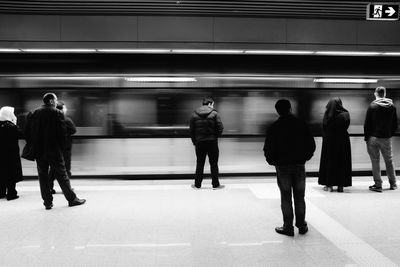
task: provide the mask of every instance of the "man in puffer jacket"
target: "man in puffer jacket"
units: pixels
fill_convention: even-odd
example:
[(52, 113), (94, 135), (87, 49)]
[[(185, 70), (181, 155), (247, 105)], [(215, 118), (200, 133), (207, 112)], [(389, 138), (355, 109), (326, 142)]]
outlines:
[(214, 108), (214, 100), (210, 97), (205, 97), (203, 100), (203, 105), (195, 110), (190, 121), (190, 134), (192, 142), (195, 147), (197, 160), (196, 167), (196, 172), (195, 183), (191, 186), (198, 189), (201, 188), (201, 184), (203, 179), (204, 166), (206, 157), (208, 155), (210, 164), (213, 189), (221, 189), (225, 186), (220, 185), (218, 177), (219, 172), (218, 167), (218, 159), (219, 155), (218, 142), (218, 137), (223, 133), (223, 125), (219, 115)]
[(385, 162), (387, 175), (390, 183), (390, 189), (393, 190), (397, 189), (395, 173), (392, 157), (393, 157), (392, 150), (391, 138), (395, 133), (398, 127), (397, 118), (397, 112), (392, 100), (386, 97), (386, 89), (383, 87), (377, 87), (374, 94), (376, 98), (370, 105), (368, 109), (364, 125), (364, 129), (365, 139), (367, 146), (368, 153), (371, 159), (373, 176), (375, 184), (369, 187), (370, 191), (382, 192), (382, 183), (380, 167), (380, 156), (379, 151), (381, 152)]

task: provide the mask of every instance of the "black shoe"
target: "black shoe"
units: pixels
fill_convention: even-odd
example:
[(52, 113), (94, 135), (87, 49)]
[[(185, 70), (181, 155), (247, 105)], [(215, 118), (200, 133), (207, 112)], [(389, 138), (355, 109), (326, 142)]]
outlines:
[(397, 185), (395, 184), (391, 184), (390, 186), (390, 190), (396, 190), (397, 189)]
[(55, 189), (51, 189), (51, 194), (56, 194), (56, 193)]
[(5, 194), (1, 194), (0, 197), (0, 199), (5, 198), (6, 198), (6, 195)]
[(300, 227), (299, 228), (299, 234), (303, 235), (307, 233), (308, 231), (309, 230), (307, 225)]
[(213, 187), (213, 190), (219, 190), (225, 188), (225, 185), (220, 185), (216, 187)]
[(84, 199), (75, 198), (74, 200), (69, 202), (69, 207), (71, 207), (81, 205), (85, 203), (87, 201)]
[(7, 199), (8, 201), (17, 199), (20, 197), (17, 195), (13, 195), (11, 196), (7, 196)]
[(44, 205), (46, 210), (48, 210), (52, 209), (53, 205), (54, 204), (50, 204), (48, 205)]
[(200, 189), (202, 187), (197, 187), (197, 186), (193, 184), (190, 186), (194, 189)]
[(342, 186), (338, 186), (337, 192), (338, 192), (342, 193), (343, 191), (343, 187)]
[(275, 230), (278, 233), (284, 235), (290, 236), (294, 236), (294, 231), (293, 229), (289, 230), (290, 229), (286, 229), (283, 227), (276, 227)]
[(383, 192), (382, 187), (378, 187), (375, 185), (371, 185), (373, 186), (369, 186), (369, 190), (372, 191), (379, 192)]

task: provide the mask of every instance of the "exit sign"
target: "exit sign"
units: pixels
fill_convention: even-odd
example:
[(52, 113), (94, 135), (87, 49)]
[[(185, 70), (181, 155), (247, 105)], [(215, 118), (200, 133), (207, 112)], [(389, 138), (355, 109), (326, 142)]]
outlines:
[(400, 4), (386, 3), (369, 3), (367, 9), (367, 20), (399, 20), (399, 6)]

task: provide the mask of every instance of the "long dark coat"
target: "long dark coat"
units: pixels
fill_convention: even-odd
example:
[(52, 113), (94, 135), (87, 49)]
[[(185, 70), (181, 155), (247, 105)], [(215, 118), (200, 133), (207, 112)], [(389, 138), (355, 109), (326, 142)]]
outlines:
[(324, 127), (324, 130), (320, 166), (318, 183), (327, 186), (342, 186), (344, 187), (352, 185), (352, 171), (351, 150), (350, 139), (347, 130), (350, 123), (350, 117), (348, 112), (342, 112), (335, 115)]
[(22, 181), (23, 177), (22, 172), (21, 160), (20, 158), (19, 151), (18, 138), (23, 134), (16, 125), (9, 121), (0, 121), (0, 180), (0, 184), (4, 186), (11, 182), (17, 182)]

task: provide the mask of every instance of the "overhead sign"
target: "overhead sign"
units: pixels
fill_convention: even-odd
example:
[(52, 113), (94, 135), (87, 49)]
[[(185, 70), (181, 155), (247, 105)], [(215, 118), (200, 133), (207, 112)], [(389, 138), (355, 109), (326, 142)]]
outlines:
[(399, 8), (400, 4), (384, 3), (369, 3), (367, 9), (367, 20), (399, 20)]

